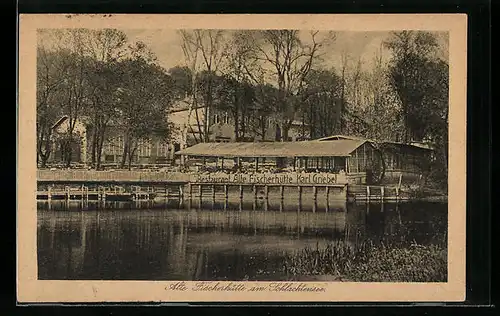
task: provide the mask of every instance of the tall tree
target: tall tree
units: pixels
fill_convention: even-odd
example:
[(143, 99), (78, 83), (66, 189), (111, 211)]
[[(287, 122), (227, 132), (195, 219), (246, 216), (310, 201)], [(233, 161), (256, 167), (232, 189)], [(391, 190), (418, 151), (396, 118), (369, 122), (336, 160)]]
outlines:
[(255, 120), (254, 115), (255, 114), (258, 100), (256, 94), (256, 90), (260, 85), (251, 85), (257, 81), (256, 79), (259, 69), (255, 62), (251, 57), (252, 49), (248, 39), (249, 31), (233, 31), (224, 52), (224, 57), (220, 71), (224, 78), (227, 93), (223, 108), (228, 111), (232, 118), (236, 140), (242, 140), (247, 139), (247, 133), (253, 132)]
[(312, 69), (306, 77), (303, 89), (300, 93), (302, 99), (304, 100), (301, 111), (303, 114), (303, 122), (308, 131), (309, 137), (314, 138), (322, 137), (338, 133), (341, 129), (342, 119), (342, 80), (334, 71)]
[[(192, 130), (191, 121), (194, 109), (197, 115), (198, 102), (197, 85), (198, 76), (197, 78), (200, 61), (200, 49), (196, 37), (193, 33), (193, 31), (187, 30), (179, 30), (180, 42), (186, 64), (190, 74), (190, 95), (190, 99), (188, 110), (187, 119), (181, 129), (181, 148), (185, 148), (187, 145), (187, 137), (188, 133), (192, 132), (194, 138), (198, 143), (197, 133)], [(201, 130), (200, 123), (197, 128)], [(196, 120), (199, 123), (199, 119)]]
[(123, 130), (124, 144), (122, 159), (120, 167), (123, 168), (127, 162), (129, 170), (138, 146), (139, 141), (150, 141), (153, 136), (168, 135), (169, 130), (169, 126), (166, 120), (167, 112), (172, 100), (172, 90), (173, 84), (170, 77), (163, 68), (137, 55), (133, 58), (127, 58), (119, 63), (120, 76), (122, 84), (119, 90), (119, 111), (120, 115), (119, 119)]
[(69, 43), (66, 48), (70, 51), (70, 65), (64, 75), (63, 90), (64, 94), (61, 99), (61, 106), (67, 118), (68, 126), (65, 137), (62, 140), (62, 151), (65, 163), (68, 168), (71, 164), (73, 155), (73, 144), (76, 142), (81, 142), (80, 135), (74, 135), (75, 128), (78, 121), (85, 112), (88, 104), (88, 79), (85, 74), (87, 67), (89, 67), (91, 60), (86, 54), (85, 41), (87, 35), (85, 30), (81, 29), (67, 29), (62, 34)]
[(421, 31), (405, 31), (393, 33), (391, 38), (385, 43), (392, 53), (389, 71), (391, 83), (401, 101), (405, 131), (404, 142), (429, 140), (433, 143), (438, 154), (434, 168), (438, 177), (446, 184), (448, 153), (448, 119), (449, 69), (447, 61), (442, 59), (439, 44), (435, 34)]
[(202, 142), (207, 142), (209, 139), (210, 111), (214, 108), (213, 99), (213, 89), (215, 76), (217, 75), (221, 61), (223, 57), (224, 45), (224, 38), (225, 32), (221, 30), (194, 30), (194, 37), (201, 53), (203, 66), (204, 66), (204, 79), (199, 82), (203, 85), (204, 113), (204, 119), (202, 125), (204, 131), (200, 131), (203, 136)]
[(344, 133), (345, 131), (345, 119), (346, 99), (346, 90), (347, 80), (346, 75), (347, 77), (348, 60), (348, 56), (347, 51), (343, 51), (341, 57), (341, 94), (340, 99), (341, 97), (340, 119), (340, 133)]
[(190, 69), (186, 66), (176, 66), (169, 69), (168, 73), (171, 77), (173, 81), (174, 87), (173, 86), (174, 92), (174, 98), (178, 100), (183, 100), (189, 97), (192, 93), (191, 80), (192, 82), (192, 74)]
[(70, 54), (66, 51), (50, 51), (40, 45), (37, 50), (37, 113), (36, 117), (37, 123), (37, 163), (40, 163), (42, 167), (45, 167), (52, 151), (52, 145), (54, 138), (52, 126), (60, 116), (62, 112), (59, 102), (61, 95), (64, 81), (67, 70), (70, 66)]
[(126, 46), (127, 38), (124, 32), (114, 29), (97, 29), (95, 30), (86, 30), (86, 35), (83, 39), (84, 53), (90, 57), (92, 62), (89, 66), (86, 73), (89, 84), (89, 105), (87, 113), (89, 126), (91, 133), (91, 143), (90, 147), (91, 157), (91, 165), (100, 170), (102, 151), (107, 129), (110, 122), (116, 115), (117, 105), (117, 97), (116, 93), (120, 82), (116, 75), (116, 68), (117, 62), (127, 54), (130, 47)]
[(372, 66), (368, 69), (363, 69), (359, 66), (355, 68), (352, 83), (356, 83), (352, 89), (357, 94), (350, 97), (351, 100), (357, 99), (356, 104), (352, 100), (349, 111), (349, 133), (363, 137), (383, 141), (400, 141), (403, 134), (400, 102), (396, 93), (389, 80), (389, 70), (387, 64), (383, 61), (381, 49), (373, 58), (370, 63)]
[(122, 83), (118, 75), (118, 62), (103, 62), (95, 61), (87, 68), (87, 74), (89, 85), (89, 105), (87, 113), (88, 117), (88, 130), (91, 134), (91, 142), (90, 146), (91, 156), (91, 165), (98, 171), (101, 167), (103, 145), (107, 137), (107, 131), (110, 124), (118, 125), (116, 118), (118, 115), (119, 90)]
[(425, 123), (419, 119), (424, 103), (426, 97), (428, 84), (432, 79), (432, 74), (428, 72), (429, 68), (437, 67), (435, 56), (438, 47), (438, 43), (435, 36), (428, 32), (416, 31), (403, 31), (393, 33), (391, 38), (385, 43), (392, 53), (390, 69), (390, 77), (391, 83), (397, 93), (402, 105), (403, 119), (405, 129), (404, 140), (406, 142), (413, 140), (421, 140), (424, 136), (422, 127)]
[(277, 140), (288, 140), (288, 134), (301, 103), (297, 96), (298, 91), (300, 90), (308, 73), (319, 56), (319, 50), (322, 45), (322, 41), (318, 41), (318, 31), (310, 32), (308, 42), (302, 39), (298, 30), (266, 30), (255, 32), (253, 45), (254, 49), (254, 58), (266, 64), (264, 68), (269, 69), (273, 80), (276, 84), (278, 88), (278, 108), (280, 125), (279, 123), (278, 127), (281, 133), (277, 133)]
[(64, 95), (60, 95), (60, 105), (62, 113), (67, 116), (68, 127), (66, 135), (62, 140), (62, 151), (67, 167), (71, 162), (73, 144), (75, 140), (82, 143), (83, 139), (77, 140), (83, 135), (74, 135), (74, 131), (77, 121), (84, 116), (89, 116), (92, 129), (92, 159), (94, 163), (99, 141), (97, 136), (102, 134), (101, 128), (104, 115), (102, 109), (108, 105), (99, 102), (96, 93), (105, 91), (95, 86), (96, 80), (95, 74), (102, 65), (114, 61), (123, 54), (122, 47), (126, 40), (124, 33), (113, 29), (103, 29), (99, 30), (87, 29), (58, 29), (56, 30), (45, 30), (40, 32), (39, 46), (54, 52), (65, 52), (69, 66), (53, 75), (62, 80), (61, 91)]

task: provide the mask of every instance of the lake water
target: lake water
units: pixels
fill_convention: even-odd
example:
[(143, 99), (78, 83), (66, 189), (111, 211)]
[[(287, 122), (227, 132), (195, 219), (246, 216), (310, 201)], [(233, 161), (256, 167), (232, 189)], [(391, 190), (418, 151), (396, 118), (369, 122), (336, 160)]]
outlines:
[(327, 207), (321, 205), (305, 206), (298, 209), (296, 203), (266, 203), (262, 201), (239, 203), (212, 203), (197, 205), (183, 205), (173, 200), (166, 204), (161, 202), (88, 204), (76, 202), (52, 201), (49, 208), (48, 202), (38, 202), (38, 279), (125, 280), (286, 280), (282, 272), (283, 256), (308, 246), (313, 247), (325, 245), (332, 241), (342, 241), (351, 245), (368, 241), (402, 247), (410, 243), (446, 245), (447, 231), (447, 203), (395, 203), (347, 204), (339, 202)]

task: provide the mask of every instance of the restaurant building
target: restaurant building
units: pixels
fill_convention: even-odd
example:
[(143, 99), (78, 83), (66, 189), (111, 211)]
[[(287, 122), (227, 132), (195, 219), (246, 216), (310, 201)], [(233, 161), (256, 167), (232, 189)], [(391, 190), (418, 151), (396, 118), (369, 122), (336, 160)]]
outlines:
[(186, 167), (216, 172), (225, 170), (229, 171), (260, 172), (270, 173), (277, 172), (297, 172), (346, 173), (349, 183), (362, 183), (375, 181), (373, 170), (379, 170), (381, 161), (373, 145), (370, 141), (362, 139), (349, 139), (345, 138), (329, 141), (320, 140), (288, 142), (216, 143), (200, 143), (175, 153), (183, 157)]
[(223, 171), (234, 172), (256, 172), (269, 173), (290, 172), (344, 173), (349, 184), (371, 184), (384, 182), (403, 174), (417, 175), (427, 171), (424, 167), (429, 157), (430, 149), (409, 144), (387, 143), (379, 143), (366, 139), (342, 135), (336, 135), (315, 140), (290, 142), (263, 142), (201, 143), (176, 152), (181, 158), (187, 168), (200, 171), (217, 172)]

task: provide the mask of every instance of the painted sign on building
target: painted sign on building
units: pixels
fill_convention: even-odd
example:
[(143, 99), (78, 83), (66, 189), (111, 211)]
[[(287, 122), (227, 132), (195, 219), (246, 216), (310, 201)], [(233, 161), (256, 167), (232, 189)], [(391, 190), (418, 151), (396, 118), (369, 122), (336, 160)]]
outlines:
[(248, 184), (271, 185), (323, 185), (344, 184), (348, 182), (345, 174), (335, 173), (310, 173), (288, 172), (286, 173), (233, 173), (235, 174), (220, 173), (192, 174), (190, 181), (192, 183), (210, 183), (215, 184), (219, 183), (230, 184)]

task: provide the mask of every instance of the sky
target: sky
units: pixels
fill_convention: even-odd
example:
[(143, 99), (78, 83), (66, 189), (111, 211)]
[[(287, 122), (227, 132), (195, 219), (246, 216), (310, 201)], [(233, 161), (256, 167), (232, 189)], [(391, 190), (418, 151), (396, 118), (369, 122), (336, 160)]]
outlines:
[[(334, 69), (339, 73), (342, 63), (342, 55), (347, 53), (348, 59), (348, 68), (352, 68), (356, 66), (357, 62), (361, 59), (362, 63), (362, 69), (369, 71), (374, 64), (373, 62), (376, 55), (382, 55), (383, 61), (387, 62), (390, 58), (390, 51), (383, 47), (382, 43), (391, 36), (390, 32), (381, 32), (377, 31), (369, 32), (353, 32), (343, 31), (341, 32), (336, 32), (336, 37), (334, 41), (329, 41), (322, 49), (321, 54), (323, 59), (321, 68)], [(182, 43), (176, 29), (123, 29), (128, 38), (129, 42), (141, 41), (145, 43), (158, 59), (159, 64), (167, 70), (173, 67), (186, 65), (180, 43)], [(438, 33), (437, 36), (442, 49), (441, 54), (447, 58), (448, 48), (447, 33)], [(308, 40), (308, 32), (304, 31), (301, 34), (301, 39)], [(326, 35), (326, 32), (321, 32), (317, 35), (320, 39)]]
[[(352, 63), (356, 62), (362, 57), (364, 69), (369, 69), (372, 63), (374, 57), (380, 50), (383, 41), (390, 36), (390, 32), (338, 32), (336, 35), (336, 40), (323, 48), (323, 55), (324, 63), (327, 68), (333, 67), (339, 70), (341, 63), (341, 57), (344, 52), (347, 52)], [(178, 65), (185, 65), (184, 57), (180, 44), (180, 39), (176, 30), (169, 29), (149, 30), (125, 30), (130, 42), (141, 41), (145, 43), (156, 55), (161, 66), (168, 69)], [(389, 57), (389, 52), (385, 48), (382, 52), (385, 60)]]

